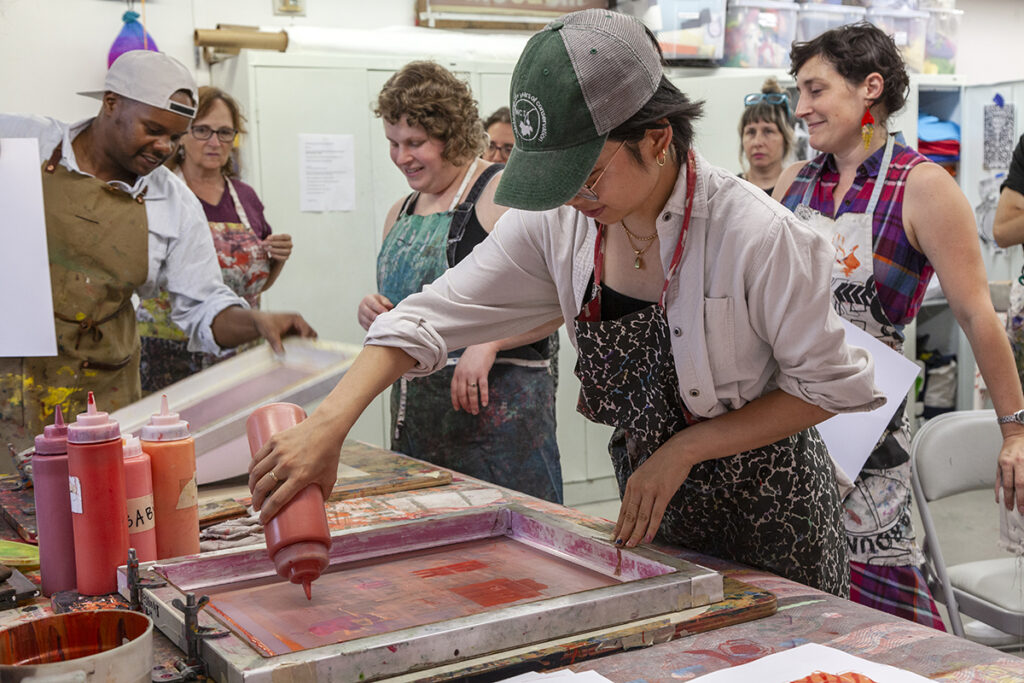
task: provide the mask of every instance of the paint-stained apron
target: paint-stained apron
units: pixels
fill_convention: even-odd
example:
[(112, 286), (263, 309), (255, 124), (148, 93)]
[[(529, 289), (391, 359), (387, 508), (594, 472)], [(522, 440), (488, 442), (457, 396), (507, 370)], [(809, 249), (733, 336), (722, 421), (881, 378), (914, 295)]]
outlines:
[(145, 283), (148, 272), (148, 225), (143, 193), (134, 197), (94, 177), (70, 171), (60, 164), (62, 148), (59, 144), (41, 170), (50, 273), (58, 355), (54, 357), (0, 359), (0, 441), (20, 450), (31, 445), (32, 437), (53, 420), (55, 406), (59, 404), (68, 422), (85, 409), (88, 391), (94, 391), (100, 409), (112, 412), (140, 398), (139, 367), (139, 344), (131, 298), (135, 289)]
[[(841, 507), (831, 462), (817, 429), (812, 428), (761, 448), (697, 464), (669, 503), (658, 531), (661, 540), (759, 567), (843, 597), (849, 594), (849, 572), (842, 530)], [(578, 411), (590, 420), (616, 428), (608, 446), (622, 497), (629, 477), (668, 439), (697, 420), (687, 409), (681, 397), (664, 305), (666, 292), (681, 263), (696, 183), (692, 151), (687, 163), (687, 193), (683, 225), (658, 303), (612, 321), (600, 319), (601, 280), (604, 258), (604, 226), (599, 229), (595, 247), (594, 294), (574, 323), (579, 355), (575, 373), (581, 382)]]
[[(141, 382), (144, 393), (154, 392), (183, 379), (233, 354), (227, 354), (219, 358), (209, 354), (189, 351), (187, 335), (170, 319), (171, 305), (167, 290), (161, 290), (157, 296), (142, 300), (137, 314), (141, 343)], [(225, 178), (226, 191), (232, 200), (239, 222), (208, 222), (225, 284), (255, 309), (259, 307), (260, 295), (269, 276), (271, 258), (253, 229), (235, 188), (229, 179)], [(238, 348), (235, 352), (254, 346), (258, 341)]]
[[(489, 406), (480, 408), (479, 415), (454, 410), (451, 404), (451, 383), (460, 352), (450, 354), (446, 367), (426, 377), (400, 380), (393, 385), (390, 399), (392, 449), (483, 480), (555, 502), (562, 502), (562, 477), (555, 433), (555, 388), (549, 360), (526, 360), (498, 357), (488, 374)], [(471, 168), (448, 211), (422, 216), (406, 212), (407, 202), (383, 243), (377, 262), (378, 292), (396, 304), (441, 276), (448, 268), (449, 237), (455, 209), (473, 172)]]
[[(911, 515), (910, 426), (906, 416), (904, 401), (883, 433), (856, 480), (854, 490), (844, 498), (846, 532), (851, 561), (888, 566), (920, 565), (921, 557), (916, 544)], [(845, 213), (834, 219), (809, 207), (816, 182), (809, 183), (794, 213), (831, 241), (836, 250), (831, 283), (834, 308), (844, 318), (897, 351), (902, 352), (903, 336), (899, 328), (887, 316), (879, 298), (874, 276), (874, 256), (873, 217), (889, 168), (894, 146), (894, 136), (889, 134), (871, 197), (864, 213)]]

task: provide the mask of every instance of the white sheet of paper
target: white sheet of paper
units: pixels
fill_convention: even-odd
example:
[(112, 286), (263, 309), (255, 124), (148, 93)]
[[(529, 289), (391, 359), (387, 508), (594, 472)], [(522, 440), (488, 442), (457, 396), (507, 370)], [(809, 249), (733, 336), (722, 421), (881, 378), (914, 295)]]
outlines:
[(354, 135), (316, 134), (299, 134), (300, 162), (299, 166), (300, 184), (300, 210), (304, 212), (353, 211), (355, 204)]
[(847, 321), (843, 320), (848, 344), (864, 348), (874, 357), (875, 384), (888, 399), (885, 405), (873, 411), (839, 414), (817, 426), (825, 442), (834, 461), (853, 482), (856, 478), (882, 433), (913, 384), (920, 370), (918, 365)]
[(38, 143), (35, 139), (9, 138), (0, 140), (0, 237), (4, 246), (0, 251), (0, 320), (4, 321), (0, 335), (0, 357), (56, 356), (56, 346), (42, 190)]
[(787, 683), (808, 676), (817, 671), (836, 674), (851, 672), (863, 674), (877, 683), (924, 683), (930, 680), (917, 674), (894, 667), (877, 663), (822, 645), (812, 643), (769, 655), (749, 663), (717, 671), (694, 679), (704, 683), (748, 683), (753, 680), (759, 683)]

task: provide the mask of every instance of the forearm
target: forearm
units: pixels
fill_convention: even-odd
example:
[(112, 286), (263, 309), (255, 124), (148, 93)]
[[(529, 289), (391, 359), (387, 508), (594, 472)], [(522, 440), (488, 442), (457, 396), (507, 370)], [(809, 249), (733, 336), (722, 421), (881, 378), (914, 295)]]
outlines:
[[(1024, 407), (1024, 399), (1016, 366), (1005, 332), (994, 312), (990, 309), (975, 312), (960, 322), (969, 341), (979, 369), (984, 379), (996, 411), (998, 415), (1008, 415)], [(1024, 434), (1024, 425), (1012, 424), (1001, 425), (1003, 436)]]
[(254, 319), (254, 311), (238, 306), (231, 306), (218, 313), (211, 324), (211, 328), (214, 339), (221, 348), (233, 348), (242, 344), (256, 339), (261, 336)]
[(270, 261), (269, 275), (263, 287), (262, 291), (265, 291), (272, 286), (280, 274), (283, 268), (285, 261), (271, 258)]
[(366, 345), (358, 355), (351, 367), (309, 418), (338, 440), (338, 446), (360, 415), (375, 398), (414, 366), (416, 361), (402, 349), (395, 347)]
[(507, 350), (516, 348), (537, 342), (547, 338), (561, 327), (564, 321), (561, 317), (551, 321), (522, 334), (502, 339), (489, 343), (495, 352)]
[(674, 435), (665, 445), (677, 451), (678, 456), (691, 466), (703, 461), (725, 457), (771, 444), (804, 430), (833, 416), (831, 412), (777, 389), (749, 403), (738, 410), (692, 425)]

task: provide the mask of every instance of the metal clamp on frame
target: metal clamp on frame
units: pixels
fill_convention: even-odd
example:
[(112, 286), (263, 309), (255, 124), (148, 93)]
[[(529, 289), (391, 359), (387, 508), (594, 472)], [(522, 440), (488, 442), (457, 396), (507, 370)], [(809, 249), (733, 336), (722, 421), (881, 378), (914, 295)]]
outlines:
[(148, 615), (148, 612), (142, 602), (142, 590), (163, 587), (167, 585), (166, 581), (157, 579), (141, 578), (139, 570), (139, 562), (135, 548), (129, 548), (129, 559), (127, 565), (127, 580), (129, 591), (130, 610), (140, 612)]

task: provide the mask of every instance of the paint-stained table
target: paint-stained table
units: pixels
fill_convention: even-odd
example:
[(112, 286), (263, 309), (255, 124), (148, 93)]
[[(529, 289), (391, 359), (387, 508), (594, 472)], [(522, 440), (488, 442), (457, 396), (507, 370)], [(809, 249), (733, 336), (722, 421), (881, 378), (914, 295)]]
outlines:
[[(576, 671), (593, 670), (618, 683), (649, 683), (686, 680), (808, 642), (820, 643), (879, 662), (895, 665), (943, 681), (1024, 681), (1024, 660), (845, 601), (776, 576), (679, 549), (659, 547), (664, 551), (721, 571), (725, 577), (726, 601), (712, 606), (543, 644), (530, 646), (391, 680), (496, 680), (524, 671), (568, 667)], [(332, 529), (350, 529), (384, 522), (418, 519), (442, 513), (512, 502), (559, 515), (585, 525), (610, 532), (611, 523), (581, 513), (454, 474), (450, 484), (418, 490), (395, 491), (329, 502), (328, 517)], [(204, 495), (245, 498), (244, 486)], [(4, 621), (25, 619), (46, 609), (40, 602), (32, 611), (5, 617)], [(360, 456), (368, 458), (386, 451), (359, 445)], [(166, 659), (172, 652), (161, 646), (157, 658)]]

